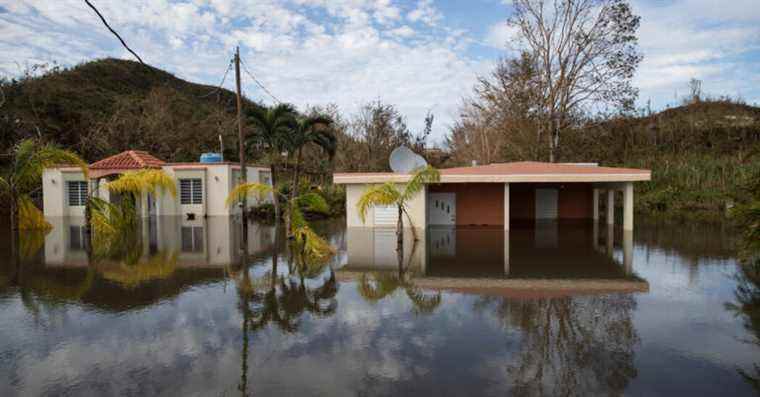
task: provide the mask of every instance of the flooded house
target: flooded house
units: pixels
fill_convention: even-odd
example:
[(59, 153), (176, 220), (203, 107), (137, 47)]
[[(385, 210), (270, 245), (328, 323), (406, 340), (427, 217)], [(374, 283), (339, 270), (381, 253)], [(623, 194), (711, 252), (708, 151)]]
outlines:
[[(43, 173), (43, 203), (45, 217), (84, 217), (85, 203), (90, 191), (96, 197), (115, 203), (120, 198), (108, 190), (106, 183), (117, 178), (125, 172), (143, 169), (160, 169), (176, 180), (177, 188), (176, 196), (163, 192), (156, 194), (144, 193), (137, 203), (138, 213), (143, 217), (154, 216), (182, 216), (190, 218), (202, 218), (208, 216), (228, 216), (239, 212), (239, 208), (226, 206), (225, 201), (240, 177), (240, 167), (238, 163), (224, 162), (219, 155), (206, 155), (198, 162), (188, 162), (174, 163), (166, 162), (144, 151), (128, 150), (88, 165), (89, 174), (86, 178), (81, 168), (64, 166), (45, 169)], [(247, 166), (247, 181), (272, 185), (270, 171), (267, 167)]]
[[(430, 226), (483, 226), (500, 227), (507, 231), (514, 222), (525, 221), (531, 222), (538, 221), (599, 219), (599, 197), (606, 193), (607, 223), (614, 224), (615, 193), (621, 190), (623, 199), (623, 230), (633, 230), (634, 224), (633, 203), (635, 182), (652, 180), (650, 170), (599, 166), (593, 163), (550, 163), (526, 161), (477, 166), (440, 169), (440, 183), (429, 185), (409, 203), (408, 211), (414, 227), (423, 228)], [(375, 173), (334, 173), (334, 183), (346, 185), (346, 221), (348, 227), (395, 227), (398, 213), (394, 206), (375, 206), (368, 212), (364, 223), (360, 218), (356, 203), (369, 186), (388, 182), (402, 184), (412, 178), (410, 173), (379, 172)]]

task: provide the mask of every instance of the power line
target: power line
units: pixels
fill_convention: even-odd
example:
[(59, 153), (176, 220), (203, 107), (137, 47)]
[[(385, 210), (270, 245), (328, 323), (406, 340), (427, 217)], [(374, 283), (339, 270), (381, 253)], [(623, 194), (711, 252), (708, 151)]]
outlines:
[(118, 33), (113, 29), (111, 27), (103, 16), (93, 4), (88, 0), (83, 0), (99, 17), (103, 23), (118, 39), (121, 43), (128, 51), (134, 55), (141, 64), (145, 65), (141, 58), (128, 46)]
[(248, 69), (245, 63), (246, 62), (241, 59), (241, 64), (243, 65), (243, 69), (256, 84), (276, 102), (279, 104), (284, 103), (280, 100), (265, 87)]
[(218, 92), (222, 90), (228, 74), (231, 69), (233, 64), (233, 60), (231, 60), (228, 64), (227, 68), (219, 85), (208, 93), (201, 96), (198, 98), (205, 98)]

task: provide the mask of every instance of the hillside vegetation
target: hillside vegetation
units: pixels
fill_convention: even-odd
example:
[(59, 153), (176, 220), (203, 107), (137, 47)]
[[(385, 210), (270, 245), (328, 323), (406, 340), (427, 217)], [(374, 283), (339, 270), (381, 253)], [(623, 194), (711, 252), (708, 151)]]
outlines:
[[(164, 71), (127, 60), (101, 59), (66, 69), (53, 68), (41, 74), (2, 82), (3, 96), (0, 100), (0, 154), (9, 153), (12, 146), (23, 138), (38, 137), (79, 153), (90, 162), (127, 149), (144, 149), (167, 161), (195, 161), (202, 152), (219, 150), (219, 135), (223, 136), (226, 159), (237, 160), (237, 138), (234, 92), (184, 81)], [(741, 203), (746, 196), (747, 181), (760, 174), (760, 108), (728, 100), (709, 100), (693, 98), (681, 106), (654, 113), (605, 117), (597, 119), (579, 118), (564, 132), (556, 153), (559, 162), (598, 162), (603, 165), (639, 167), (653, 169), (653, 181), (637, 185), (637, 211), (679, 217), (722, 217), (733, 203)], [(304, 109), (304, 113), (317, 112), (333, 117), (338, 149), (335, 158), (329, 162), (319, 150), (304, 150), (304, 175), (314, 183), (327, 183), (332, 171), (387, 171), (387, 155), (396, 145), (405, 144), (425, 155), (430, 163), (439, 167), (519, 160), (547, 160), (547, 143), (536, 133), (534, 120), (515, 103), (494, 102), (487, 110), (489, 123), (484, 125), (465, 108), (459, 121), (452, 127), (445, 148), (431, 149), (426, 144), (433, 121), (432, 115), (425, 119), (425, 131), (410, 132), (402, 114), (392, 105), (376, 101), (364, 104), (356, 114), (345, 116), (334, 106), (318, 109)], [(249, 155), (256, 162), (263, 154), (251, 147)], [(290, 166), (287, 161), (282, 165), (286, 180)], [(246, 99), (246, 107), (261, 106)], [(8, 157), (0, 157), (0, 167), (4, 167)], [(335, 191), (336, 201), (341, 192)]]
[[(12, 145), (24, 138), (36, 137), (55, 142), (68, 149), (73, 149), (90, 162), (127, 149), (141, 148), (165, 160), (182, 161), (197, 160), (201, 152), (218, 151), (220, 133), (224, 138), (229, 157), (235, 155), (237, 144), (235, 121), (235, 93), (185, 81), (167, 72), (131, 61), (114, 59), (103, 59), (86, 63), (67, 69), (54, 68), (47, 70), (40, 76), (27, 75), (19, 79), (1, 82), (5, 100), (0, 109), (0, 153), (7, 153)], [(252, 102), (246, 101), (246, 106), (258, 106)]]

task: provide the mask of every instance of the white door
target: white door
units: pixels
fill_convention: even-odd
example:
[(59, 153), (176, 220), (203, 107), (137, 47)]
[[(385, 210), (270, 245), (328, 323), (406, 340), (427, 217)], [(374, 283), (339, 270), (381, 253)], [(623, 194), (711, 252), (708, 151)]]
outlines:
[(374, 206), (374, 226), (396, 226), (398, 219), (398, 207), (394, 205), (387, 206)]
[(428, 223), (431, 225), (456, 225), (456, 197), (455, 193), (428, 193)]
[(553, 189), (542, 188), (535, 190), (535, 219), (555, 220), (558, 216), (558, 189)]

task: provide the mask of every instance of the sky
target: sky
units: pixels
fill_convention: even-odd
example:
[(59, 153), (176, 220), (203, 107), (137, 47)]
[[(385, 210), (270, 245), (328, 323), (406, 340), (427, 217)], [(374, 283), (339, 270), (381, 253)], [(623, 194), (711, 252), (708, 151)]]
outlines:
[[(109, 22), (145, 62), (190, 81), (218, 85), (238, 44), (245, 66), (278, 100), (295, 104), (301, 109), (311, 105), (336, 104), (343, 113), (352, 114), (364, 103), (378, 99), (396, 106), (405, 116), (413, 133), (422, 129), (427, 111), (435, 115), (434, 140), (439, 142), (456, 119), (463, 98), (470, 97), (478, 76), (487, 75), (507, 52), (505, 44), (510, 35), (505, 23), (511, 11), (510, 0), (443, 1), (439, 0), (184, 0), (92, 0)], [(649, 102), (655, 110), (676, 104), (687, 92), (690, 78), (703, 80), (703, 91), (710, 96), (729, 96), (760, 104), (760, 0), (631, 0), (635, 12), (642, 17), (638, 40), (644, 59), (633, 81), (640, 90), (639, 107)], [(0, 0), (0, 77), (15, 78), (31, 65), (50, 62), (69, 67), (95, 58), (112, 57), (133, 59), (82, 0)], [(244, 95), (270, 105), (275, 100), (243, 73)], [(225, 87), (234, 90), (234, 79), (227, 77)]]

